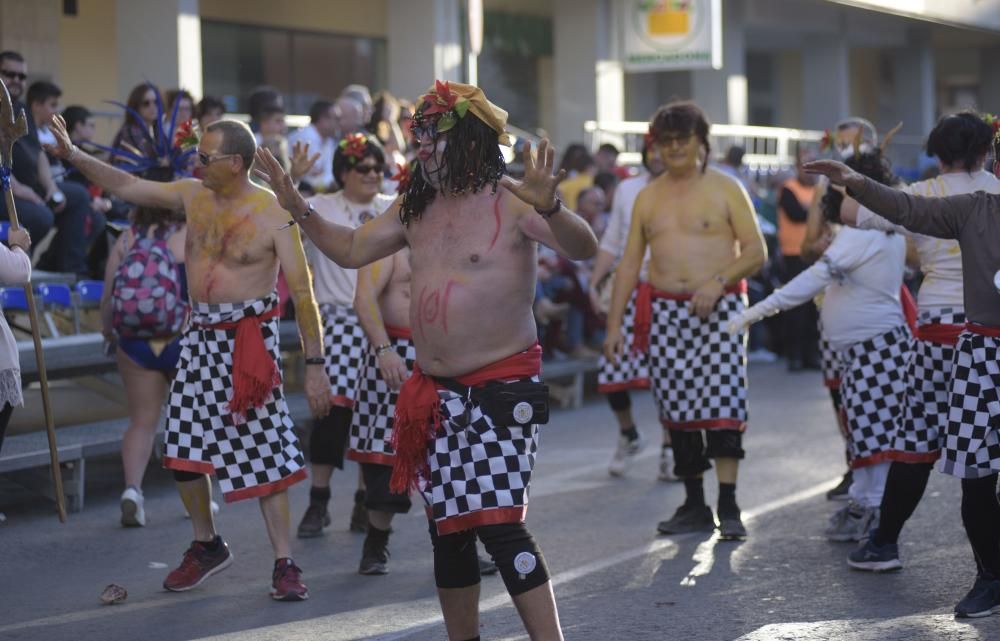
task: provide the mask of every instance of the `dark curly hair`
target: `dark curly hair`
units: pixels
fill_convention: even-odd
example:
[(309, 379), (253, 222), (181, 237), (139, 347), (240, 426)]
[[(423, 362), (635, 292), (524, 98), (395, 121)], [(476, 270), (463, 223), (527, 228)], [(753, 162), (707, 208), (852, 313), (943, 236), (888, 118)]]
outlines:
[(366, 136), (366, 146), (362, 158), (356, 160), (352, 157), (347, 155), (342, 148), (338, 145), (335, 151), (332, 164), (332, 171), (337, 184), (343, 186), (342, 176), (357, 163), (362, 161), (366, 158), (373, 157), (377, 164), (385, 165), (386, 161), (386, 155), (383, 147), (380, 143), (376, 136), (370, 134)]
[[(469, 111), (464, 117), (459, 118), (454, 127), (439, 136), (447, 136), (448, 144), (443, 152), (442, 165), (443, 181), (442, 190), (446, 189), (452, 194), (477, 193), (488, 185), (495, 194), (501, 177), (506, 173), (506, 164), (499, 148), (499, 134)], [(414, 169), (412, 179), (403, 195), (400, 210), (400, 220), (405, 225), (418, 220), (437, 195), (437, 189), (426, 178), (423, 167), (418, 163)], [(422, 111), (430, 105), (425, 102), (416, 113), (413, 119), (414, 126), (420, 126)]]
[[(893, 174), (889, 160), (883, 156), (881, 149), (876, 147), (875, 149), (857, 154), (844, 161), (849, 167), (881, 184), (891, 186), (897, 182), (897, 178)], [(825, 219), (832, 223), (841, 224), (840, 211), (843, 200), (843, 193), (835, 189), (828, 189), (821, 200), (820, 206)]]
[(935, 156), (944, 164), (950, 166), (960, 166), (969, 172), (978, 164), (989, 151), (994, 141), (994, 135), (992, 127), (984, 121), (982, 117), (970, 110), (942, 117), (928, 136), (926, 150), (927, 156)]
[(703, 174), (707, 170), (711, 149), (709, 138), (710, 123), (705, 113), (698, 105), (691, 101), (674, 101), (661, 106), (653, 116), (650, 126), (650, 131), (655, 139), (659, 139), (668, 132), (687, 133), (696, 135), (705, 151), (705, 155), (701, 170)]

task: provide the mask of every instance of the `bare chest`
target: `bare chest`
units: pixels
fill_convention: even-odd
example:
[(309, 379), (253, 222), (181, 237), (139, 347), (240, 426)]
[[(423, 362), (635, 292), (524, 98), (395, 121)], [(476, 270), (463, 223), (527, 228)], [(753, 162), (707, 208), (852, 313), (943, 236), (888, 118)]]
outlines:
[(186, 241), (186, 249), (189, 259), (221, 263), (231, 266), (249, 265), (261, 260), (264, 255), (267, 244), (259, 218), (250, 212), (235, 210), (231, 211), (221, 211), (193, 216), (189, 222), (189, 229)]
[(433, 203), (419, 220), (411, 224), (407, 231), (410, 249), (412, 254), (411, 265), (414, 270), (457, 270), (461, 271), (484, 269), (503, 261), (511, 252), (513, 230), (511, 221), (503, 215), (500, 197), (485, 197), (478, 196), (459, 202)]
[(674, 236), (678, 235), (714, 237), (721, 236), (732, 237), (732, 232), (729, 211), (724, 197), (713, 194), (703, 188), (686, 192), (670, 194), (666, 189), (656, 200), (645, 221), (645, 229), (650, 239), (665, 235)]

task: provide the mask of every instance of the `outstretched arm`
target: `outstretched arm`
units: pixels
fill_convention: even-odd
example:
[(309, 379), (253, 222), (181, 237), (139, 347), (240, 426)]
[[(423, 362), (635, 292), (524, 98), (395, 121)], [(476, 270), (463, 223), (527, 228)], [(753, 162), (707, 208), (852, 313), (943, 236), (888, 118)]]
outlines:
[(525, 176), (519, 181), (505, 175), (501, 180), (501, 185), (516, 196), (524, 205), (519, 208), (519, 227), (525, 235), (552, 248), (574, 260), (584, 260), (592, 257), (597, 251), (596, 236), (587, 222), (563, 205), (554, 213), (546, 219), (534, 212), (527, 211), (529, 207), (539, 211), (551, 211), (557, 202), (556, 187), (567, 175), (563, 169), (553, 175), (554, 151), (546, 138), (539, 145), (537, 161), (531, 156), (531, 144), (525, 144), (524, 155)]
[(65, 122), (60, 115), (56, 114), (52, 117), (50, 129), (56, 140), (56, 144), (44, 146), (47, 152), (74, 165), (93, 183), (129, 202), (143, 206), (177, 210), (184, 207), (184, 192), (198, 182), (193, 180), (184, 180), (165, 183), (144, 180), (114, 167), (81, 151), (72, 143), (66, 130)]
[(940, 198), (917, 197), (878, 183), (851, 169), (839, 161), (821, 160), (807, 163), (802, 167), (809, 172), (828, 176), (833, 183), (846, 186), (851, 196), (861, 204), (880, 216), (911, 231), (935, 237), (957, 239), (970, 215), (983, 205), (982, 201), (991, 197), (983, 192)]
[(269, 151), (258, 147), (256, 157), (261, 169), (255, 169), (255, 174), (267, 183), (277, 196), (278, 202), (293, 218), (292, 225), (298, 224), (309, 239), (321, 252), (340, 266), (346, 268), (358, 268), (392, 254), (406, 246), (405, 230), (398, 216), (398, 202), (393, 204), (387, 212), (356, 229), (326, 221), (318, 215), (311, 215), (309, 204), (296, 189), (289, 175)]

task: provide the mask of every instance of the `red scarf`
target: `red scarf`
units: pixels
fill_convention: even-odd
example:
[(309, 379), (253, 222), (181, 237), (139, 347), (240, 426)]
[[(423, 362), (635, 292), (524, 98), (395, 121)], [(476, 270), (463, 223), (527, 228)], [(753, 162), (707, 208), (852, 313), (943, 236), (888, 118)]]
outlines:
[(905, 320), (910, 329), (911, 334), (915, 334), (919, 331), (917, 323), (918, 315), (918, 308), (915, 299), (905, 284), (900, 288), (900, 297), (901, 305)]
[(282, 382), (277, 365), (265, 345), (261, 327), (261, 323), (280, 316), (280, 307), (276, 306), (272, 309), (259, 316), (248, 315), (237, 321), (199, 326), (207, 329), (220, 330), (236, 330), (233, 354), (232, 376), (233, 382), (233, 395), (229, 402), (229, 411), (242, 418), (248, 410), (263, 406), (274, 388)]
[[(418, 489), (418, 478), (429, 477), (427, 446), (429, 441), (433, 440), (441, 428), (440, 398), (437, 392), (439, 386), (434, 377), (424, 374), (419, 364), (415, 364), (411, 375), (400, 389), (395, 408), (393, 423), (392, 446), (395, 453), (390, 489), (393, 493), (403, 493)], [(541, 369), (542, 348), (537, 342), (528, 349), (454, 379), (463, 386), (476, 387), (490, 381), (523, 378), (538, 375)]]
[(965, 328), (965, 325), (960, 325), (933, 323), (919, 325), (914, 335), (920, 340), (936, 344), (953, 346), (957, 344), (959, 336)]
[[(652, 299), (656, 298), (679, 301), (690, 301), (693, 297), (693, 293), (675, 294), (654, 289), (652, 285), (647, 282), (643, 282), (638, 285), (633, 332), (633, 340), (632, 349), (633, 353), (648, 352), (649, 340), (652, 324)], [(725, 289), (723, 294), (745, 294), (747, 290), (747, 284), (745, 280), (741, 280), (736, 284)]]
[(980, 335), (998, 338), (1000, 338), (1000, 327), (995, 327), (977, 324), (972, 322), (967, 322), (964, 328), (969, 331)]

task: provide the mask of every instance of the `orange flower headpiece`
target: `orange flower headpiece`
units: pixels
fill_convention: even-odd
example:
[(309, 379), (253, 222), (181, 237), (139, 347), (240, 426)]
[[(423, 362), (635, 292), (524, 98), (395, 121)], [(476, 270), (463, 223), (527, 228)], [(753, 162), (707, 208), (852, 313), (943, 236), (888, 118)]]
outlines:
[(413, 173), (413, 165), (416, 161), (411, 161), (411, 163), (396, 163), (397, 171), (389, 180), (398, 181), (397, 189), (397, 193), (401, 194), (405, 192), (411, 182)]
[(498, 133), (500, 145), (511, 146), (511, 140), (506, 128), (508, 115), (506, 111), (491, 103), (480, 88), (472, 85), (437, 80), (420, 101), (429, 105), (418, 110), (413, 121), (430, 120), (436, 121), (438, 133), (448, 131), (470, 112), (489, 127)]
[(352, 166), (364, 158), (368, 145), (368, 137), (362, 133), (350, 133), (338, 143), (339, 147), (348, 158), (348, 162)]

